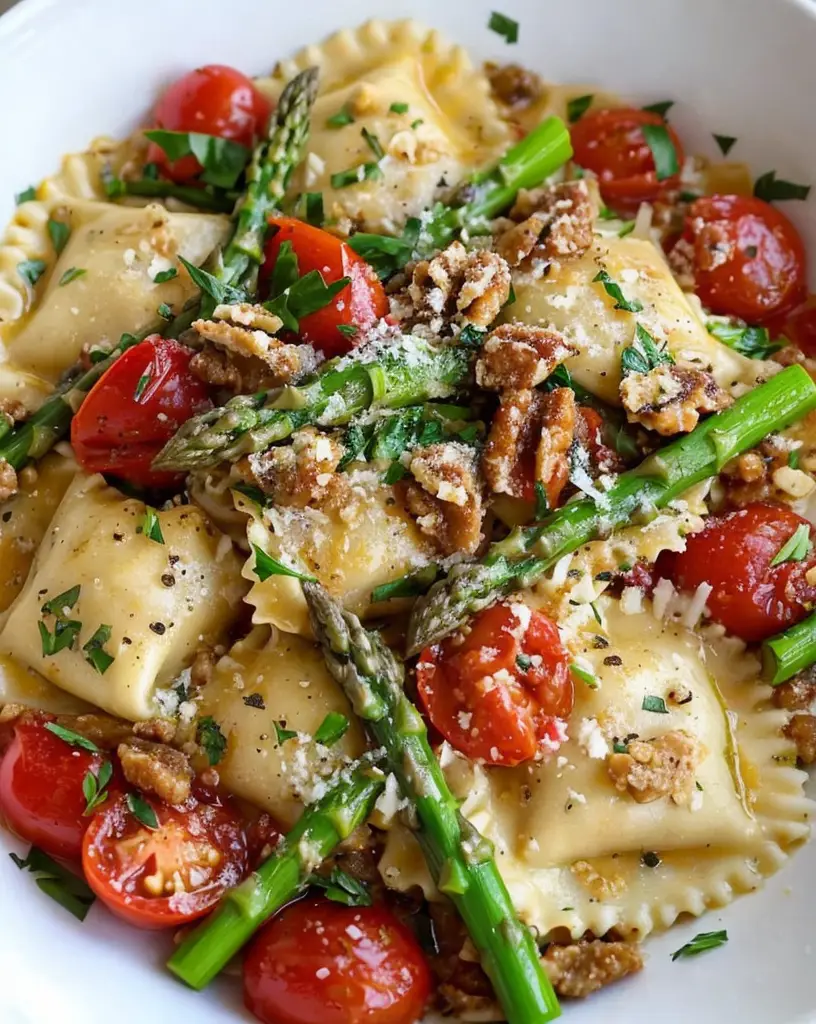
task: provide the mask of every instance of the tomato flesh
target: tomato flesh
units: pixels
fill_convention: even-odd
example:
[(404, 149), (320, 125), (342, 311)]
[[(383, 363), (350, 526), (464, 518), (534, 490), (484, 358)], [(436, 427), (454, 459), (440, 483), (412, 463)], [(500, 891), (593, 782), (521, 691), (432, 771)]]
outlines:
[(675, 147), (678, 165), (682, 167), (684, 156), (682, 144), (674, 131), (659, 114), (632, 108), (601, 109), (587, 113), (570, 128), (575, 163), (597, 174), (602, 197), (609, 206), (622, 213), (631, 213), (643, 201), (653, 201), (680, 183), (677, 175), (658, 181), (654, 158), (642, 131), (645, 125), (665, 127)]
[[(351, 282), (324, 307), (302, 318), (299, 323), (299, 336), (330, 358), (348, 352), (358, 344), (363, 331), (389, 312), (389, 303), (381, 283), (371, 266), (341, 240), (318, 228), (293, 218), (276, 217), (270, 219), (270, 225), (277, 229), (265, 247), (265, 260), (260, 274), (262, 283), (266, 283), (271, 275), (282, 245), (289, 241), (297, 258), (300, 277), (313, 270), (319, 271), (327, 284), (348, 277)], [(340, 327), (350, 328), (345, 334)]]
[(243, 823), (231, 808), (200, 803), (191, 798), (184, 807), (172, 807), (156, 801), (148, 801), (158, 819), (158, 829), (152, 831), (135, 817), (123, 797), (95, 814), (85, 836), (82, 849), (83, 870), (89, 885), (113, 913), (142, 928), (153, 929), (179, 926), (204, 915), (227, 890), (240, 882), (247, 869), (247, 844)]
[(757, 501), (735, 512), (709, 517), (704, 530), (687, 538), (686, 550), (681, 553), (662, 556), (658, 563), (658, 575), (670, 578), (676, 587), (692, 592), (702, 583), (708, 583), (713, 589), (706, 603), (713, 619), (747, 642), (759, 642), (803, 619), (816, 598), (816, 588), (806, 582), (806, 574), (816, 563), (813, 551), (802, 561), (786, 561), (775, 566), (770, 564), (799, 526), (811, 524), (788, 508)]
[(527, 610), (524, 606), (499, 603), (478, 614), (471, 622), (467, 635), (457, 634), (423, 651), (417, 666), (418, 694), (432, 724), (458, 751), (491, 765), (513, 766), (557, 749), (565, 736), (564, 724), (573, 708), (574, 692), (568, 655), (561, 643), (556, 624), (541, 612)]
[(193, 352), (177, 342), (154, 335), (124, 352), (103, 375), (90, 391), (72, 422), (71, 439), (78, 462), (88, 472), (110, 473), (137, 485), (155, 487), (171, 487), (183, 478), (174, 473), (156, 472), (151, 469), (153, 459), (184, 422), (209, 405), (209, 388), (188, 369)]
[(778, 323), (774, 325), (776, 329), (771, 328), (772, 337), (783, 337), (794, 343), (803, 353), (807, 357), (811, 359), (816, 358), (816, 305), (808, 304), (796, 309), (786, 317), (780, 319)]
[(81, 854), (83, 837), (91, 819), (85, 815), (86, 801), (82, 789), (83, 778), (88, 771), (97, 774), (104, 759), (102, 755), (89, 752), (69, 744), (45, 728), (46, 718), (27, 717), (13, 726), (13, 736), (0, 764), (0, 817), (11, 831), (53, 856), (70, 860), (78, 860)]
[[(202, 133), (232, 140), (250, 148), (265, 129), (272, 107), (247, 76), (232, 67), (212, 64), (193, 70), (176, 81), (163, 93), (154, 110), (154, 127), (170, 131)], [(172, 163), (161, 147), (151, 141), (146, 161), (156, 163), (164, 175), (177, 182), (185, 182), (195, 178), (202, 170), (201, 163), (191, 154)]]
[(421, 1018), (430, 992), (430, 974), (421, 950), (410, 932), (383, 906), (348, 907), (323, 899), (307, 899), (290, 906), (258, 932), (243, 961), (245, 1006), (264, 1024), (412, 1024)]
[(738, 317), (750, 323), (760, 323), (791, 309), (804, 297), (806, 286), (806, 259), (804, 245), (795, 227), (779, 210), (758, 198), (732, 195), (717, 195), (697, 199), (689, 209), (682, 238), (693, 248), (695, 290), (703, 304), (716, 314)]

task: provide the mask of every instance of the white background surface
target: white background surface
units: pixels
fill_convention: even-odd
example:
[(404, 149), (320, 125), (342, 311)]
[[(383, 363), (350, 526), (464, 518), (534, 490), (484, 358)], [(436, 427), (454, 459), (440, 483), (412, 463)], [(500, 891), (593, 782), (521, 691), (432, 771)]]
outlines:
[[(756, 175), (772, 168), (793, 181), (816, 182), (816, 21), (806, 0), (548, 0), (446, 1), (302, 0), (299, 4), (274, 0), (29, 0), (0, 24), (0, 221), (11, 211), (12, 195), (54, 168), (61, 152), (81, 148), (95, 134), (124, 132), (144, 114), (161, 83), (198, 64), (214, 61), (233, 64), (251, 73), (267, 71), (280, 56), (335, 29), (377, 14), (414, 15), (471, 47), (476, 57), (520, 61), (555, 79), (602, 83), (642, 103), (675, 98), (672, 120), (689, 150), (718, 155), (710, 132), (738, 136), (732, 158), (749, 160)], [(648, 942), (646, 971), (585, 1003), (566, 1007), (567, 1023), (686, 1024), (790, 1024), (816, 1020), (816, 844), (799, 854), (761, 893)], [(83, 926), (42, 895), (3, 853), (21, 846), (0, 835), (0, 1023), (9, 1024), (155, 1024), (189, 1020), (209, 1024), (241, 1019), (239, 986), (226, 980), (201, 996), (185, 990), (161, 970), (169, 940), (119, 925), (96, 905)], [(672, 965), (669, 954), (701, 930), (729, 929), (728, 947)], [(484, 27), (493, 6), (521, 21), (520, 44), (511, 48)], [(809, 204), (786, 204), (816, 253), (816, 189)]]

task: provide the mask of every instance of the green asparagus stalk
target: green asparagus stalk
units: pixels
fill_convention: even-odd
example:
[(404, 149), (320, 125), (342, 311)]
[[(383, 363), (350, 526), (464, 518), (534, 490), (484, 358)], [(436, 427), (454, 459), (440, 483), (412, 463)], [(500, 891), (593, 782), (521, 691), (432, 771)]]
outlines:
[(208, 985), (267, 919), (306, 889), (311, 873), (345, 839), (369, 817), (378, 796), (383, 791), (385, 776), (369, 763), (346, 772), (323, 798), (306, 808), (295, 826), (279, 844), (272, 856), (235, 889), (229, 891), (212, 914), (184, 939), (167, 963), (169, 969), (192, 988), (199, 990)]
[(603, 501), (588, 498), (570, 503), (553, 512), (539, 525), (516, 529), (504, 540), (491, 546), (482, 563), (455, 566), (446, 579), (438, 582), (416, 603), (408, 628), (407, 650), (412, 655), (463, 625), (469, 617), (512, 591), (530, 586), (562, 557), (586, 543), (662, 508), (695, 484), (719, 472), (732, 457), (756, 445), (771, 431), (779, 430), (816, 408), (816, 385), (801, 366), (791, 366), (737, 400), (730, 408), (711, 417), (692, 432), (652, 454), (638, 467), (622, 474)]
[(213, 212), (231, 213), (240, 194), (235, 191), (217, 190), (186, 185), (181, 185), (162, 179), (143, 178), (135, 180), (114, 179), (106, 184), (107, 194), (112, 198), (124, 196), (132, 196), (156, 198), (174, 198), (188, 205)]
[(212, 466), (222, 461), (234, 461), (246, 454), (262, 451), (306, 425), (338, 426), (347, 423), (353, 415), (371, 408), (397, 408), (451, 395), (469, 379), (472, 351), (451, 344), (434, 347), (420, 338), (408, 336), (368, 361), (346, 358), (327, 363), (311, 382), (298, 387), (287, 387), (253, 396), (237, 396), (221, 408), (210, 411), (188, 421), (158, 455), (153, 464), (154, 469), (184, 471)]
[(762, 645), (763, 671), (764, 677), (774, 686), (784, 682), (812, 664), (816, 661), (816, 612), (800, 623), (766, 640)]
[(560, 1015), (557, 999), (540, 962), (539, 952), (530, 930), (520, 922), (493, 857), (492, 846), (457, 810), (457, 803), (431, 750), (423, 720), (402, 689), (403, 668), (377, 634), (364, 630), (358, 618), (333, 601), (319, 584), (303, 583), (313, 629), (322, 646), (330, 672), (344, 690), (358, 716), (364, 721), (373, 743), (385, 750), (385, 761), (416, 810), (419, 826), (416, 834), (439, 890), (450, 897), (463, 919), (510, 1024), (542, 1024)]

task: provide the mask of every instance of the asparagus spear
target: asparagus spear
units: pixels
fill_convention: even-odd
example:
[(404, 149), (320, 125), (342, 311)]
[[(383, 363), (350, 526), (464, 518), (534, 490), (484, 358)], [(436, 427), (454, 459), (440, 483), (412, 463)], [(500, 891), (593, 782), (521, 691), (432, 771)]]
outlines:
[(153, 464), (155, 469), (187, 471), (211, 466), (225, 460), (233, 461), (248, 453), (262, 451), (308, 424), (335, 426), (347, 423), (354, 414), (370, 408), (396, 408), (450, 395), (465, 383), (469, 376), (472, 352), (464, 347), (452, 345), (433, 346), (418, 337), (409, 336), (369, 360), (346, 358), (329, 362), (312, 381), (299, 387), (287, 387), (253, 396), (237, 396), (224, 406), (189, 420), (159, 454)]
[(816, 661), (816, 614), (812, 614), (800, 623), (770, 638), (764, 642), (762, 649), (764, 677), (774, 686), (786, 681)]
[(264, 922), (307, 888), (311, 872), (334, 851), (335, 847), (367, 819), (384, 786), (384, 774), (369, 764), (345, 773), (322, 799), (306, 808), (295, 826), (284, 838), (271, 857), (240, 885), (229, 892), (211, 915), (182, 941), (167, 963), (168, 968), (193, 989), (202, 989), (218, 974)]
[(345, 691), (356, 713), (364, 720), (373, 742), (385, 750), (385, 759), (407, 797), (413, 801), (419, 822), (417, 837), (439, 890), (449, 895), (461, 915), (510, 1024), (542, 1024), (560, 1015), (557, 999), (540, 963), (538, 948), (529, 930), (520, 922), (493, 857), (492, 845), (457, 811), (457, 803), (430, 747), (424, 722), (402, 689), (403, 668), (377, 634), (365, 630), (356, 616), (343, 610), (319, 584), (303, 583), (314, 633), (321, 643), (329, 670)]
[(213, 189), (178, 184), (162, 179), (143, 178), (138, 180), (127, 180), (115, 178), (106, 183), (107, 195), (111, 198), (116, 198), (124, 195), (157, 198), (174, 198), (191, 206), (215, 212), (230, 213), (234, 208), (239, 192)]
[(553, 512), (539, 525), (514, 530), (505, 540), (491, 546), (482, 563), (455, 566), (446, 579), (438, 582), (416, 603), (408, 628), (407, 649), (411, 655), (463, 625), (470, 616), (514, 590), (530, 586), (564, 555), (590, 541), (666, 505), (696, 483), (719, 472), (729, 459), (761, 441), (768, 433), (783, 428), (816, 407), (816, 385), (801, 366), (791, 366), (737, 400), (730, 408), (711, 417), (693, 431), (651, 455), (639, 466), (621, 475), (602, 503), (590, 498), (572, 502)]

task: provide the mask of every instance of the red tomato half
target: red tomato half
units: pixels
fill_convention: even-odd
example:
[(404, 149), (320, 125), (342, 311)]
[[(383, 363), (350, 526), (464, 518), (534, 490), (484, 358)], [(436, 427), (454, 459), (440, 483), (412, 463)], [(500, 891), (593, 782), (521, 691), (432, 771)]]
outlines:
[(192, 351), (176, 342), (154, 335), (125, 352), (105, 373), (90, 391), (72, 422), (71, 439), (79, 465), (89, 472), (111, 473), (137, 485), (158, 487), (171, 486), (182, 478), (172, 473), (158, 473), (151, 470), (151, 462), (182, 424), (209, 404), (208, 387), (189, 370)]
[(805, 296), (806, 258), (803, 243), (795, 227), (778, 209), (757, 198), (732, 195), (716, 195), (697, 199), (688, 210), (683, 237), (693, 247), (695, 289), (703, 304), (716, 314), (736, 316), (750, 323), (761, 322), (790, 309)]
[[(357, 345), (360, 332), (388, 313), (389, 304), (383, 288), (374, 270), (344, 242), (320, 229), (293, 218), (279, 217), (270, 219), (270, 224), (278, 230), (267, 243), (261, 277), (264, 282), (269, 279), (283, 243), (289, 241), (297, 257), (300, 277), (313, 270), (319, 270), (327, 284), (346, 277), (351, 281), (327, 306), (300, 319), (300, 337), (330, 358), (347, 352)], [(340, 326), (358, 329), (357, 335), (339, 330)]]
[(513, 766), (557, 748), (564, 737), (563, 723), (573, 709), (574, 693), (569, 658), (561, 643), (557, 627), (544, 613), (533, 611), (526, 625), (526, 611), (516, 612), (521, 606), (499, 603), (478, 614), (471, 622), (467, 635), (459, 633), (423, 651), (417, 666), (418, 694), (432, 724), (458, 751), (492, 765)]
[(805, 575), (816, 563), (813, 553), (802, 561), (786, 561), (775, 566), (770, 564), (798, 527), (809, 523), (786, 507), (757, 502), (737, 511), (709, 517), (703, 531), (688, 537), (685, 552), (662, 556), (658, 564), (658, 575), (670, 578), (677, 587), (692, 592), (703, 582), (714, 588), (706, 602), (713, 619), (744, 640), (750, 642), (759, 642), (803, 619), (816, 598), (816, 588), (807, 583)]
[(570, 130), (575, 163), (597, 174), (603, 199), (613, 208), (622, 212), (630, 212), (642, 202), (654, 200), (669, 189), (678, 187), (678, 175), (658, 181), (652, 151), (646, 141), (642, 129), (645, 125), (665, 127), (675, 147), (678, 165), (682, 167), (684, 156), (682, 144), (674, 131), (659, 114), (632, 108), (621, 108), (594, 111), (584, 115)]
[(792, 342), (810, 359), (816, 358), (816, 305), (805, 305), (792, 312), (787, 318), (781, 318), (779, 323), (774, 326), (778, 329), (771, 329), (772, 337), (784, 337)]
[(307, 899), (290, 906), (261, 929), (251, 944), (244, 961), (244, 997), (247, 1008), (265, 1024), (413, 1024), (421, 1018), (430, 992), (430, 974), (421, 950), (410, 932), (383, 906), (351, 908), (324, 899)]
[(97, 774), (105, 757), (70, 745), (45, 728), (47, 718), (38, 721), (32, 718), (14, 724), (12, 740), (0, 763), (0, 816), (11, 831), (53, 856), (76, 861), (81, 855), (83, 837), (91, 819), (85, 815), (86, 801), (82, 789), (83, 779), (88, 771)]
[(204, 915), (227, 890), (240, 882), (247, 869), (247, 843), (241, 819), (228, 807), (198, 803), (193, 798), (182, 808), (168, 806), (157, 801), (149, 801), (158, 819), (159, 829), (150, 830), (130, 813), (124, 796), (94, 816), (83, 843), (82, 854), (83, 871), (90, 887), (112, 912), (139, 927), (150, 929), (180, 926)]
[[(221, 137), (251, 147), (264, 130), (272, 109), (271, 104), (255, 87), (252, 81), (239, 71), (225, 65), (207, 65), (182, 76), (163, 93), (155, 108), (153, 118), (155, 127), (171, 131), (196, 132)], [(190, 155), (171, 163), (163, 150), (155, 143), (150, 142), (146, 160), (156, 163), (166, 176), (177, 182), (185, 182), (197, 176), (202, 168), (197, 159)]]

